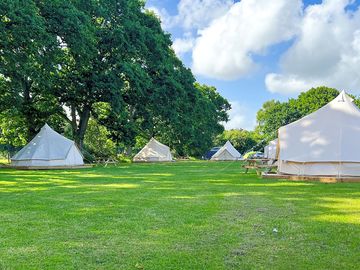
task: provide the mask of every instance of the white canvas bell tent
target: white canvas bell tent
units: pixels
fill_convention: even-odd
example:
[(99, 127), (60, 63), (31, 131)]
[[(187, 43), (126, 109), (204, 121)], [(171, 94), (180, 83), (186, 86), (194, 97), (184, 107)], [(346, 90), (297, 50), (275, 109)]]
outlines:
[(334, 100), (315, 112), (279, 129), (278, 133), (279, 143), (279, 165), (278, 169), (279, 173), (299, 175), (349, 176), (360, 176), (360, 111), (351, 98), (343, 91)]
[(45, 167), (68, 166), (79, 166), (84, 165), (83, 156), (73, 141), (66, 138), (55, 131), (49, 126), (45, 124), (35, 138), (11, 158), (11, 166), (26, 167)]
[(264, 157), (268, 159), (272, 159), (274, 160), (278, 158), (276, 158), (278, 146), (278, 139), (276, 139), (271, 141), (270, 141), (268, 145), (264, 147)]
[(172, 161), (172, 155), (169, 147), (159, 142), (155, 139), (151, 138), (149, 142), (145, 145), (139, 153), (134, 156), (133, 161), (135, 162), (159, 162)]
[(221, 161), (230, 160), (242, 160), (242, 156), (233, 146), (228, 140), (223, 147), (222, 147), (212, 156), (211, 160)]

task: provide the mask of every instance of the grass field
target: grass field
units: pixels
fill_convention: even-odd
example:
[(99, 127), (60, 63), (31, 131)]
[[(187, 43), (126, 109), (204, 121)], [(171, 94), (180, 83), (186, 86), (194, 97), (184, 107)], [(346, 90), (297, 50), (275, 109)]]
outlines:
[(216, 162), (179, 162), (164, 164), (133, 164), (107, 168), (97, 168), (74, 171), (20, 171), (0, 169), (0, 269), (305, 269), (360, 269), (360, 184), (327, 184), (308, 182), (291, 182), (259, 179), (255, 174), (244, 174), (238, 163)]

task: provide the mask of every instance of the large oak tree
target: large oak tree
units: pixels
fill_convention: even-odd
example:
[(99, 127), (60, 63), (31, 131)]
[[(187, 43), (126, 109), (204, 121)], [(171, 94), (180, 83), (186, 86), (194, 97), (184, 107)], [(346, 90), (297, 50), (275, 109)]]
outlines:
[(50, 1), (38, 0), (19, 1), (5, 0), (0, 3), (0, 33), (2, 37), (0, 44), (0, 75), (2, 98), (1, 106), (6, 118), (13, 119), (17, 116), (25, 127), (28, 138), (32, 137), (46, 120), (59, 128), (67, 124), (71, 126), (72, 136), (82, 148), (89, 120), (91, 116), (100, 124), (106, 126), (115, 142), (131, 146), (139, 135), (145, 138), (157, 136), (174, 148), (182, 155), (198, 154), (211, 145), (212, 138), (224, 129), (219, 123), (227, 120), (226, 112), (231, 106), (213, 88), (197, 85), (191, 71), (185, 67), (172, 50), (170, 36), (161, 29), (160, 21), (155, 15), (144, 8), (144, 2), (139, 0), (54, 0)]

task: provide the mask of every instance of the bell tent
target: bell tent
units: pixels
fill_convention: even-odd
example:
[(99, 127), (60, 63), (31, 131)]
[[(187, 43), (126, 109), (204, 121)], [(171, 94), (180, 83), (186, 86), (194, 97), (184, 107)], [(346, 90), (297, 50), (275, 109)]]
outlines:
[(172, 155), (169, 147), (163, 144), (162, 144), (152, 137), (150, 140), (143, 148), (133, 159), (134, 162), (159, 162), (172, 161)]
[(232, 160), (242, 160), (242, 156), (233, 146), (228, 140), (223, 147), (222, 147), (212, 156), (211, 160), (219, 161)]
[(268, 145), (264, 147), (264, 157), (268, 159), (273, 159), (273, 160), (277, 159), (277, 151), (278, 139), (276, 139), (271, 141), (270, 141)]
[(15, 167), (54, 167), (61, 166), (67, 167), (84, 165), (83, 156), (73, 141), (66, 138), (55, 131), (49, 126), (45, 124), (37, 135), (23, 148), (11, 158), (11, 165)]
[(278, 169), (279, 173), (296, 175), (325, 176), (360, 176), (360, 110), (353, 102), (352, 98), (343, 91), (333, 100), (323, 107), (299, 120), (280, 128), (278, 132), (279, 144), (279, 165)]

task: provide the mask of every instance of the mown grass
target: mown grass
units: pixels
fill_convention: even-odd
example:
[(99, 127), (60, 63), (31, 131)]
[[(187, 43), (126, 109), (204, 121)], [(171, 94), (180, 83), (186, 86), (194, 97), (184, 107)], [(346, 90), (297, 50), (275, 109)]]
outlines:
[(360, 184), (326, 184), (311, 182), (293, 182), (258, 179), (255, 174), (244, 174), (239, 163), (217, 162), (178, 162), (165, 164), (131, 164), (114, 167), (69, 171), (18, 171), (6, 169), (0, 169), (0, 269), (360, 269)]

